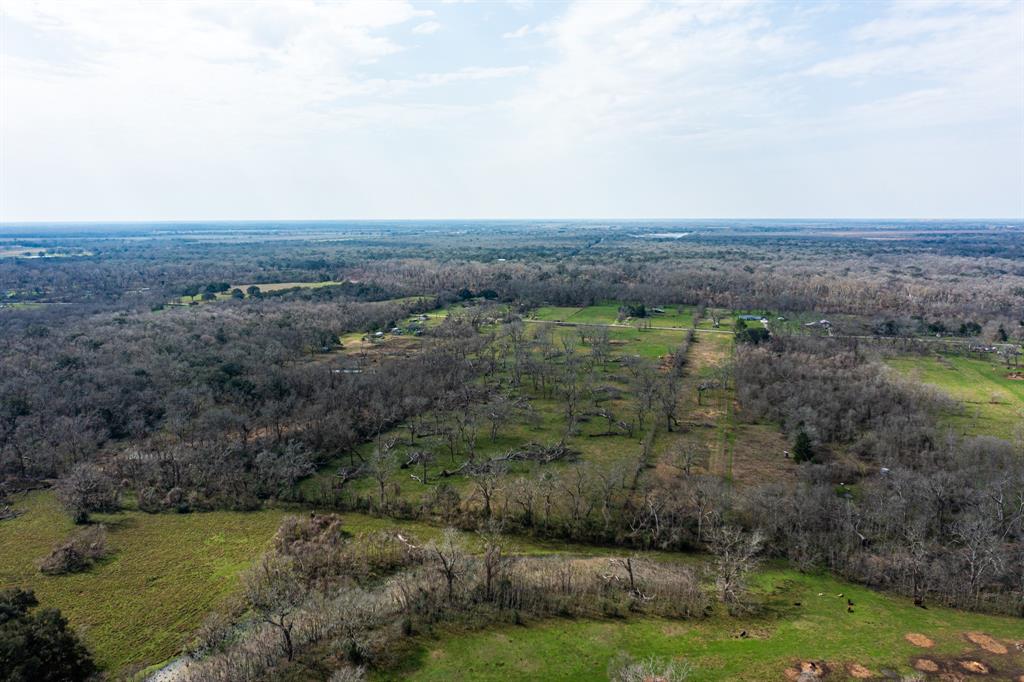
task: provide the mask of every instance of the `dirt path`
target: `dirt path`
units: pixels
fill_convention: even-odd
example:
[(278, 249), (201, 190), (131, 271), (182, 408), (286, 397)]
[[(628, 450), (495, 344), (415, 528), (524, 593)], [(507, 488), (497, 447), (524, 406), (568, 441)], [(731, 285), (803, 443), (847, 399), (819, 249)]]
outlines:
[(735, 437), (734, 395), (732, 389), (719, 389), (705, 390), (702, 396), (698, 389), (701, 384), (709, 379), (713, 370), (728, 361), (731, 351), (731, 344), (720, 338), (698, 336), (690, 346), (688, 353), (688, 361), (683, 378), (680, 405), (681, 422), (685, 432), (680, 438), (692, 447), (706, 449), (707, 456), (706, 471), (728, 478), (731, 474), (732, 447)]

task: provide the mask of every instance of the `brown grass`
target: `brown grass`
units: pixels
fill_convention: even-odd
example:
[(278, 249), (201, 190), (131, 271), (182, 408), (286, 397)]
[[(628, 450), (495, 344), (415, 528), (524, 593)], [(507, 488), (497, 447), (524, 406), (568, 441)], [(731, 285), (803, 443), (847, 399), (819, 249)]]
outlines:
[(862, 665), (855, 663), (847, 664), (847, 671), (850, 676), (857, 679), (871, 679), (874, 675), (869, 669)]
[(928, 648), (934, 646), (934, 641), (922, 634), (916, 633), (907, 633), (904, 637), (907, 641), (919, 647)]
[(968, 640), (989, 652), (997, 654), (1004, 655), (1008, 653), (1008, 648), (990, 635), (978, 632), (969, 632), (965, 635)]

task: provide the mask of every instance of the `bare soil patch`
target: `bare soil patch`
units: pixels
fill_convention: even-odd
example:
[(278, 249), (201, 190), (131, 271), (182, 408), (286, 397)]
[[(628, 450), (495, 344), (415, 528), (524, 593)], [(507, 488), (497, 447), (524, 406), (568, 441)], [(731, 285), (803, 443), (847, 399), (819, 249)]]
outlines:
[(800, 675), (804, 677), (810, 676), (814, 678), (822, 678), (826, 676), (830, 670), (827, 664), (821, 661), (801, 661), (799, 664)]
[(989, 673), (990, 669), (986, 664), (976, 660), (962, 660), (958, 662), (962, 669), (970, 673), (984, 675)]
[(939, 664), (935, 661), (925, 658), (914, 659), (913, 666), (918, 671), (931, 673), (938, 672), (940, 668)]
[(851, 663), (847, 665), (847, 671), (850, 676), (857, 679), (871, 679), (874, 675), (869, 669), (862, 665), (855, 663)]
[(1008, 648), (1000, 642), (988, 634), (977, 632), (968, 632), (965, 636), (968, 640), (989, 652), (1002, 655), (1008, 654)]
[(904, 637), (906, 641), (920, 647), (927, 648), (934, 646), (934, 641), (922, 634), (918, 633), (907, 633)]

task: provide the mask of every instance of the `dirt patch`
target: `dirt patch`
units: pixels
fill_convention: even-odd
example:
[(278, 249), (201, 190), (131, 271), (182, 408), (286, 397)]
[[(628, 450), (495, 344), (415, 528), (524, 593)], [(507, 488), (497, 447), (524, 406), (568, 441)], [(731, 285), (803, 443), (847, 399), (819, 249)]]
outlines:
[(1016, 372), (1008, 374), (1006, 378), (1010, 380), (1017, 380), (1024, 381), (1024, 373)]
[(862, 665), (855, 663), (847, 664), (847, 671), (850, 676), (857, 679), (871, 679), (874, 675), (869, 669)]
[(918, 633), (907, 633), (904, 637), (905, 640), (919, 647), (928, 648), (934, 646), (934, 641), (922, 634)]
[(784, 674), (787, 679), (793, 681), (797, 680), (800, 675), (800, 671), (795, 668), (789, 667), (784, 670)]
[(809, 677), (816, 679), (825, 677), (829, 672), (829, 667), (823, 661), (801, 661), (798, 665), (801, 677), (805, 679)]
[(935, 661), (925, 658), (914, 659), (913, 666), (918, 671), (931, 673), (938, 672), (940, 668), (939, 664)]
[(979, 661), (973, 660), (962, 660), (958, 662), (962, 669), (970, 673), (984, 675), (990, 673), (990, 668), (985, 664)]
[(1000, 642), (988, 634), (977, 632), (968, 632), (965, 636), (968, 640), (984, 649), (988, 652), (1003, 655), (1008, 653), (1008, 648)]

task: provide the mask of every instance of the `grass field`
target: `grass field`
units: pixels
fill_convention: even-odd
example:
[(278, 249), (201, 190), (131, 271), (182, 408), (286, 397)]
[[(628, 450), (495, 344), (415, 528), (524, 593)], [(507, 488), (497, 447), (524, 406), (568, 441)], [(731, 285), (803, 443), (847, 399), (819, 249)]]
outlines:
[[(88, 571), (68, 576), (45, 576), (39, 572), (36, 564), (75, 529), (48, 490), (13, 497), (14, 508), (24, 513), (15, 519), (0, 523), (0, 589), (17, 586), (33, 589), (43, 606), (59, 608), (83, 637), (100, 665), (113, 673), (151, 666), (175, 655), (211, 610), (239, 588), (238, 576), (264, 549), (288, 510), (269, 510), (245, 513), (227, 512), (152, 515), (131, 511), (94, 517), (107, 525), (112, 555)], [(345, 530), (354, 534), (399, 528), (423, 542), (440, 536), (440, 528), (423, 523), (399, 521), (356, 514), (343, 514)], [(511, 550), (524, 555), (569, 554), (576, 556), (602, 556), (622, 554), (616, 549), (516, 537)], [(648, 553), (663, 560), (692, 561), (683, 555)], [(480, 541), (475, 534), (465, 533), (465, 541), (472, 551)]]
[(991, 435), (1007, 439), (1018, 437), (1016, 431), (1024, 422), (1024, 380), (1008, 378), (1010, 370), (1000, 363), (991, 360), (949, 355), (909, 355), (888, 360), (889, 365), (907, 377), (938, 388), (964, 404), (965, 408), (961, 414), (946, 415), (945, 421), (962, 433), (974, 435)]
[[(660, 423), (653, 453), (661, 460), (661, 475), (675, 476), (671, 455), (677, 444), (687, 442), (707, 449), (709, 461), (697, 467), (744, 484), (791, 478), (793, 467), (780, 459), (788, 444), (774, 425), (742, 424), (736, 414), (732, 389), (708, 391), (698, 405), (696, 385), (711, 375), (716, 367), (729, 361), (734, 341), (730, 333), (699, 333), (690, 349), (690, 363), (683, 380), (678, 412), (683, 428), (668, 434)], [(631, 380), (623, 365), (614, 361), (625, 356), (639, 356), (656, 362), (677, 348), (687, 333), (681, 329), (637, 329), (625, 325), (608, 328), (612, 361), (602, 365), (595, 376), (598, 383), (623, 391), (623, 397), (602, 403), (621, 419), (631, 414)], [(564, 404), (559, 398), (541, 395), (526, 381), (518, 390), (528, 397), (539, 421), (503, 424), (496, 439), (491, 440), (486, 424), (480, 425), (476, 454), (479, 458), (494, 457), (529, 442), (554, 443), (565, 436)], [(604, 469), (634, 461), (639, 454), (642, 434), (601, 435), (607, 428), (603, 419), (589, 417), (578, 424), (579, 432), (567, 441), (588, 465)], [(410, 446), (408, 429), (401, 426), (384, 435), (386, 440), (395, 439), (395, 456), (402, 461), (409, 450), (427, 448), (436, 453), (434, 463), (428, 467), (428, 486), (410, 476), (421, 471), (397, 470), (389, 485), (396, 486), (402, 498), (414, 502), (433, 492), (443, 470), (457, 467), (465, 459), (461, 448), (453, 461), (441, 437), (425, 437)], [(592, 324), (607, 324), (598, 320), (613, 319), (619, 305), (606, 304), (581, 308), (546, 307), (538, 310), (528, 326), (530, 335), (539, 333), (549, 321), (583, 319)], [(404, 352), (418, 345), (421, 339), (387, 334), (379, 340), (363, 340), (362, 335), (354, 334), (341, 338), (345, 349), (339, 353), (353, 357)], [(338, 466), (352, 463), (348, 457), (339, 457), (301, 484), (309, 499), (318, 499), (318, 491), (333, 480)], [(366, 478), (348, 483), (348, 490), (355, 494), (376, 496), (377, 482)], [(563, 337), (577, 337), (579, 330), (569, 324), (548, 327), (556, 343)], [(445, 479), (466, 496), (472, 494), (472, 482), (462, 475)], [(536, 465), (517, 463), (510, 466), (507, 474), (512, 477), (534, 472)], [(666, 308), (666, 315), (676, 315), (679, 321), (691, 311)], [(375, 445), (367, 442), (358, 450), (364, 458), (371, 455)], [(440, 324), (442, 313), (430, 313), (428, 322)], [(590, 353), (586, 344), (578, 345), (579, 353)], [(555, 472), (569, 465), (558, 464), (550, 465)], [(723, 318), (723, 325), (731, 323), (731, 318)]]
[[(683, 659), (693, 667), (692, 680), (785, 680), (787, 668), (794, 668), (802, 661), (824, 662), (835, 672), (829, 679), (848, 679), (848, 665), (859, 664), (878, 677), (885, 671), (911, 672), (918, 656), (942, 662), (962, 655), (1008, 674), (1024, 668), (1024, 654), (1014, 649), (1013, 643), (1024, 639), (1024, 621), (1010, 618), (991, 617), (938, 608), (918, 609), (907, 600), (891, 597), (822, 576), (805, 575), (779, 567), (757, 574), (757, 588), (765, 603), (763, 613), (749, 617), (716, 616), (702, 621), (673, 621), (654, 619), (607, 621), (553, 620), (523, 627), (509, 626), (475, 633), (440, 632), (434, 637), (423, 636), (401, 670), (379, 675), (379, 679), (444, 680), (603, 680), (609, 660), (624, 651), (637, 658)], [(966, 632), (984, 632), (1004, 641), (1010, 653), (999, 655), (982, 650), (963, 637)], [(921, 633), (935, 642), (932, 648), (919, 648), (904, 638), (907, 633)], [(855, 603), (853, 614), (846, 610), (847, 597)], [(746, 629), (748, 638), (737, 636)]]
[(42, 576), (36, 564), (72, 532), (74, 527), (48, 490), (13, 497), (13, 507), (26, 513), (12, 520), (0, 522), (0, 587), (32, 587), (42, 605), (59, 608), (83, 636), (99, 664), (111, 671), (157, 663), (174, 655), (208, 612), (238, 587), (237, 575), (263, 550), (286, 512), (274, 510), (249, 513), (222, 512), (150, 515), (135, 511), (95, 517), (107, 525), (112, 555), (85, 573), (63, 576)]

